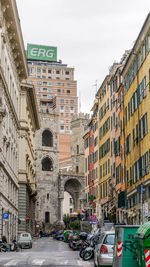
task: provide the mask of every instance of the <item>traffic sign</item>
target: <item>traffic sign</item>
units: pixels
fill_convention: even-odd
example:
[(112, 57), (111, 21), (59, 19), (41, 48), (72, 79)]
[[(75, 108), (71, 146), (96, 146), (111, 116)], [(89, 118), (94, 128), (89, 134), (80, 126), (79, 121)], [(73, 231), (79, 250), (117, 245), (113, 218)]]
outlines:
[(96, 221), (97, 220), (97, 216), (95, 215), (93, 215), (89, 218), (93, 221)]
[(7, 213), (3, 213), (3, 219), (8, 220), (9, 218), (9, 214)]
[(97, 224), (99, 222), (97, 221), (89, 221), (89, 224)]

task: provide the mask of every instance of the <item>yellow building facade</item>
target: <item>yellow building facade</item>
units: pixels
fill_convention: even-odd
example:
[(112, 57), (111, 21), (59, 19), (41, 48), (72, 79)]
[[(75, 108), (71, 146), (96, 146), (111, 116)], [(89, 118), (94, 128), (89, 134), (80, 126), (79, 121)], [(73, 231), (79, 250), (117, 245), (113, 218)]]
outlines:
[(97, 98), (99, 99), (98, 112), (98, 116), (99, 144), (99, 203), (101, 206), (102, 215), (103, 219), (104, 219), (108, 217), (109, 204), (109, 193), (111, 178), (110, 168), (111, 152), (110, 145), (111, 129), (110, 124), (111, 126), (110, 117), (111, 119), (110, 100), (110, 94), (109, 79), (109, 75), (107, 75), (99, 89), (97, 93)]
[(124, 118), (125, 136), (124, 134), (126, 151), (126, 186), (127, 192), (128, 214), (127, 222), (131, 224), (138, 224), (148, 220), (148, 215), (150, 208), (150, 171), (149, 167), (150, 161), (150, 131), (149, 127), (150, 119), (150, 111), (149, 107), (150, 99), (150, 15), (149, 13), (130, 54), (122, 71), (124, 83)]

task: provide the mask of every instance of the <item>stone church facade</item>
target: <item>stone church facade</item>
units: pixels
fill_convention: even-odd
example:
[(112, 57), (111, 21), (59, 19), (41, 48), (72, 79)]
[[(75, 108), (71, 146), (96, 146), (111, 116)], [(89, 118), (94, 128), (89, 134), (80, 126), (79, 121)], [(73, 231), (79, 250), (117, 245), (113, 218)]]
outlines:
[(36, 219), (37, 227), (43, 231), (47, 231), (50, 229), (50, 225), (55, 224), (58, 220), (58, 178), (59, 164), (58, 160), (59, 146), (58, 148), (59, 140), (58, 128), (59, 126), (58, 119), (59, 121), (59, 116), (56, 109), (52, 109), (40, 109), (39, 112), (41, 128), (36, 132), (36, 175), (37, 191), (36, 214)]

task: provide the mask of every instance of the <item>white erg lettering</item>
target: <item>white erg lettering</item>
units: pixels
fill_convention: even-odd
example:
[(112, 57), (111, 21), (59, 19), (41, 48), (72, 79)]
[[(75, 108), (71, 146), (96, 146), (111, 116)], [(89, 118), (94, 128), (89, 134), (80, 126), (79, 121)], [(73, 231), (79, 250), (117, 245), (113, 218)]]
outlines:
[(46, 50), (44, 49), (39, 49), (38, 54), (38, 58), (40, 55), (44, 55), (42, 56), (45, 57), (45, 54)]
[(53, 50), (47, 50), (46, 55), (48, 57), (52, 58), (54, 54)]
[(38, 48), (32, 48), (30, 53), (31, 53), (32, 56), (37, 56)]

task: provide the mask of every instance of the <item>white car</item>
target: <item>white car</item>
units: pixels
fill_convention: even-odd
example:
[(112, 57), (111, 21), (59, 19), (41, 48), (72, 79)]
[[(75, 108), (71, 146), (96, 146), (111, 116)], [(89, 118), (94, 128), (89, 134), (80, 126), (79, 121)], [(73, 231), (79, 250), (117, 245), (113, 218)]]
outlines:
[(113, 230), (111, 231), (105, 231), (100, 234), (99, 241), (94, 250), (94, 265), (95, 267), (106, 266), (112, 266), (113, 262), (113, 251), (115, 235), (115, 231)]
[(19, 237), (18, 243), (21, 248), (26, 248), (24, 247), (32, 248), (32, 238), (30, 233), (24, 232), (25, 233), (21, 233)]

